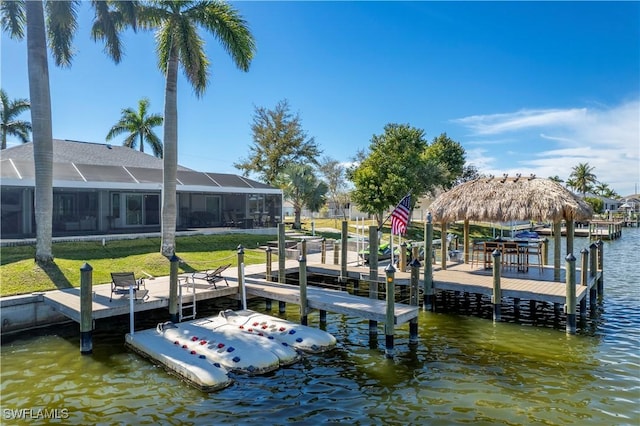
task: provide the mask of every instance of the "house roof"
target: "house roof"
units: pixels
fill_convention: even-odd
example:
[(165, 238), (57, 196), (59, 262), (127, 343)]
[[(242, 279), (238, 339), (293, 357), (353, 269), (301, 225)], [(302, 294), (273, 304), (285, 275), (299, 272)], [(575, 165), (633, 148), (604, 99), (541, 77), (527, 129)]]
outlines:
[[(53, 172), (54, 188), (100, 188), (142, 190), (160, 190), (163, 182), (163, 160), (127, 147), (105, 144), (53, 139)], [(230, 192), (244, 192), (281, 193), (279, 189), (238, 175), (208, 172), (201, 172), (178, 165), (177, 174), (177, 191)], [(31, 142), (0, 151), (0, 178), (3, 186), (35, 186), (35, 169), (33, 159), (33, 143)]]

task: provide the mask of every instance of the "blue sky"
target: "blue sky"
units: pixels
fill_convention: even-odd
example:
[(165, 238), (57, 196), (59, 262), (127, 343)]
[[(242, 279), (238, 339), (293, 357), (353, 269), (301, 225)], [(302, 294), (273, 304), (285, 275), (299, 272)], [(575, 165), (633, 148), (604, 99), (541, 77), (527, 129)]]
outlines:
[[(464, 146), (468, 161), (487, 174), (520, 173), (567, 178), (573, 166), (584, 161), (595, 167), (594, 174), (622, 195), (632, 194), (640, 183), (640, 2), (355, 2), (233, 2), (249, 24), (258, 48), (249, 73), (239, 72), (211, 35), (205, 35), (206, 49), (211, 61), (210, 84), (204, 96), (198, 99), (184, 78), (179, 80), (179, 163), (204, 172), (240, 173), (232, 164), (246, 157), (252, 141), (251, 122), (256, 107), (273, 108), (279, 100), (288, 99), (292, 112), (300, 114), (304, 130), (317, 141), (324, 154), (348, 163), (358, 149), (367, 148), (373, 134), (381, 134), (386, 123), (406, 123), (424, 130), (429, 141), (444, 132)], [(126, 55), (120, 65), (114, 65), (88, 36), (92, 17), (87, 2), (83, 4), (79, 17), (80, 25), (74, 42), (76, 53), (71, 69), (58, 69), (50, 62), (54, 138), (102, 142), (111, 126), (120, 118), (121, 108), (136, 106), (140, 97), (150, 98), (152, 112), (163, 112), (164, 79), (158, 70), (153, 33), (124, 34)], [(2, 35), (1, 84), (11, 98), (28, 97), (25, 42), (17, 42)]]

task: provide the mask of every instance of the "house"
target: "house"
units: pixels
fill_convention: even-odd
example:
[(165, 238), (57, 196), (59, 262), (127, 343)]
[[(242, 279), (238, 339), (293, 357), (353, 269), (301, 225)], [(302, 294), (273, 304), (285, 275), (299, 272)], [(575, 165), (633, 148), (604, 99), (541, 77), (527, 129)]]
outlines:
[[(87, 234), (152, 232), (160, 230), (161, 195), (163, 176), (163, 160), (124, 146), (53, 139), (53, 205), (52, 230), (54, 236), (83, 235)], [(177, 230), (210, 227), (275, 227), (282, 217), (282, 190), (238, 175), (197, 171), (178, 165), (177, 174)], [(35, 170), (33, 158), (33, 142), (0, 150), (0, 207), (1, 213), (0, 238), (25, 238), (35, 236), (34, 194), (35, 186)]]

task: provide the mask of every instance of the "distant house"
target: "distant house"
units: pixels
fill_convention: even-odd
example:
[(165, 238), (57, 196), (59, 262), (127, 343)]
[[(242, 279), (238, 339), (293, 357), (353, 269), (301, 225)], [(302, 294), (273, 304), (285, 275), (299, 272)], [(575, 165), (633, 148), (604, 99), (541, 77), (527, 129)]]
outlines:
[[(127, 147), (65, 140), (53, 140), (53, 236), (125, 232), (130, 233), (156, 231), (160, 229), (161, 194), (163, 177), (163, 160)], [(282, 219), (282, 190), (238, 175), (196, 171), (178, 165), (177, 176), (177, 229), (213, 227), (275, 227)], [(35, 182), (35, 170), (33, 158), (33, 143), (27, 143), (0, 151), (0, 182), (1, 238), (25, 238), (35, 236), (34, 196)]]

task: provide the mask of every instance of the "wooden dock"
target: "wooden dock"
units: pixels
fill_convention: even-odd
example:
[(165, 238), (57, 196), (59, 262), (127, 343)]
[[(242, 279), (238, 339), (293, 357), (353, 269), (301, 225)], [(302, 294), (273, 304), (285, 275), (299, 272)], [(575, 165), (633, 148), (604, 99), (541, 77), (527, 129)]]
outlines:
[[(308, 287), (307, 302), (309, 308), (354, 316), (375, 321), (384, 321), (386, 313), (386, 302), (381, 300), (374, 300), (353, 295), (343, 291), (313, 287)], [(300, 304), (300, 292), (298, 286), (270, 282), (265, 279), (265, 265), (247, 265), (245, 269), (245, 287), (248, 298), (258, 297), (277, 301)], [(185, 283), (189, 274), (183, 274), (179, 277), (182, 283), (181, 290), (183, 303), (190, 303), (194, 300), (199, 301), (224, 297), (239, 298), (237, 269), (229, 268), (224, 274), (229, 284), (217, 283), (217, 289), (199, 282), (195, 287)], [(94, 319), (99, 319), (128, 314), (130, 310), (130, 301), (127, 295), (115, 295), (110, 302), (110, 284), (93, 285), (93, 299), (92, 306)], [(134, 313), (169, 307), (169, 276), (145, 279), (145, 286), (148, 291), (148, 298), (134, 301)], [(80, 323), (80, 287), (46, 292), (43, 296), (44, 302), (74, 321)], [(395, 324), (401, 324), (418, 317), (419, 307), (395, 303)], [(298, 271), (298, 262), (290, 260), (285, 264), (288, 271)]]

